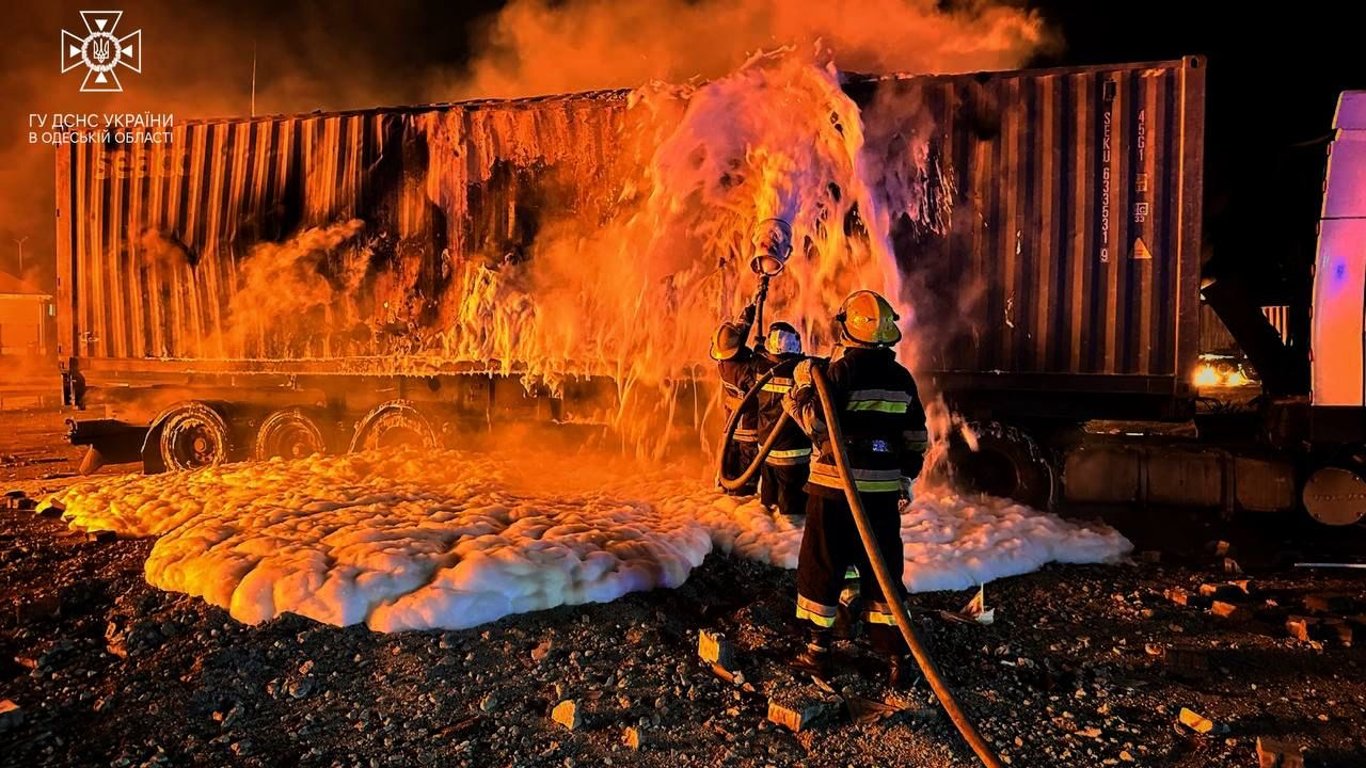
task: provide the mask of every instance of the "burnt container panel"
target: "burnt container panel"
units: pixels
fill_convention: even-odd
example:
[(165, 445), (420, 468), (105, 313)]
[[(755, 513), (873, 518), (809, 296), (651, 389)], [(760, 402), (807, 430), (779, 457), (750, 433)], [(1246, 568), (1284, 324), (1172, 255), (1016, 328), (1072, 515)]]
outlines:
[[(556, 97), (177, 124), (169, 143), (140, 145), (75, 144), (58, 151), (60, 352), (86, 371), (242, 370), (246, 371), (403, 372), (402, 358), (440, 352), (441, 307), (460, 288), (452, 273), (462, 262), (523, 260), (542, 212), (565, 208), (604, 216), (621, 190), (620, 143), (628, 93), (613, 91)], [(925, 339), (919, 368), (972, 384), (1011, 387), (1179, 392), (1195, 360), (1199, 323), (1197, 294), (1202, 150), (1203, 68), (1191, 59), (1153, 64), (930, 77), (852, 78), (846, 87), (878, 142), (867, 147), (888, 171), (910, 162), (922, 181), (915, 211), (901, 211), (893, 226), (896, 254)], [(253, 321), (250, 313), (271, 296), (260, 287), (298, 267), (304, 253), (310, 269), (357, 300), (354, 307), (314, 305), (277, 323)], [(890, 119), (914, 127), (877, 134), (872, 128)], [(339, 243), (322, 249), (307, 237)], [(904, 149), (919, 142), (923, 156)]]
[(929, 144), (928, 195), (952, 199), (951, 221), (945, 226), (904, 215), (893, 227), (898, 259), (927, 341), (920, 367), (968, 385), (1127, 389), (1153, 393), (1182, 391), (1196, 359), (1199, 330), (1198, 280), (1203, 121), (1203, 67), (1199, 58), (1154, 64), (885, 80), (861, 87), (854, 96), (864, 101), (865, 123), (875, 124), (909, 108), (921, 111), (918, 128)]

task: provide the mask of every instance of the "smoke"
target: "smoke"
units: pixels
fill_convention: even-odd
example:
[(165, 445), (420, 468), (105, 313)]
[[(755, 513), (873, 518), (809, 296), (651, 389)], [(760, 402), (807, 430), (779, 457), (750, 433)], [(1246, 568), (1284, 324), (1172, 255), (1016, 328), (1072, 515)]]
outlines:
[[(360, 311), (355, 296), (365, 278), (369, 254), (357, 248), (340, 248), (363, 230), (364, 221), (354, 219), (329, 226), (308, 228), (284, 243), (262, 243), (253, 248), (238, 270), (236, 291), (228, 302), (227, 332), (232, 336), (230, 348), (247, 350), (249, 355), (263, 357), (325, 357), (332, 354), (332, 333), (344, 333), (360, 324)], [(281, 344), (284, 348), (271, 348), (270, 342)]]
[(824, 2), (792, 2), (785, 0), (657, 0), (623, 3), (610, 0), (513, 0), (488, 25), (462, 91), (485, 96), (513, 96), (609, 87), (632, 87), (654, 79), (676, 82), (717, 77), (738, 68), (753, 52), (791, 45), (807, 50), (818, 41), (835, 54), (834, 64), (844, 71), (934, 73), (1010, 68), (1052, 41), (1038, 15), (1007, 4), (971, 0), (945, 3), (934, 0), (828, 0)]
[(295, 113), (434, 101), (449, 94), (435, 90), (439, 72), (459, 70), (467, 55), (464, 27), (471, 13), (467, 8), (431, 7), (420, 0), (393, 0), (381, 3), (281, 3), (268, 0), (209, 0), (200, 4), (167, 0), (127, 0), (113, 5), (124, 12), (115, 30), (122, 35), (141, 28), (144, 49), (141, 74), (116, 70), (125, 91), (111, 94), (80, 93), (83, 70), (60, 73), (58, 43), (62, 29), (84, 33), (80, 10), (90, 8), (89, 3), (24, 1), (21, 7), (8, 8), (5, 45), (0, 47), (0, 253), (0, 270), (18, 271), (16, 238), (29, 236), (23, 247), (26, 278), (48, 291), (55, 286), (55, 232), (54, 147), (30, 143), (30, 115), (129, 113), (172, 113), (178, 123), (193, 118), (249, 115), (254, 102), (256, 114)]

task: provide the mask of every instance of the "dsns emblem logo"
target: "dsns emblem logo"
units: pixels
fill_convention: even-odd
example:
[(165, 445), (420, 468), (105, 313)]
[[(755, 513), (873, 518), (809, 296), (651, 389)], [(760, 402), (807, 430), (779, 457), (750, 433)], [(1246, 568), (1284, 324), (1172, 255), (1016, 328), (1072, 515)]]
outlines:
[(135, 73), (141, 73), (141, 29), (120, 38), (115, 32), (123, 11), (80, 11), (87, 32), (82, 37), (66, 30), (62, 30), (62, 72), (65, 73), (83, 65), (87, 71), (80, 90), (84, 92), (122, 92), (123, 88), (117, 76), (116, 68), (123, 66)]

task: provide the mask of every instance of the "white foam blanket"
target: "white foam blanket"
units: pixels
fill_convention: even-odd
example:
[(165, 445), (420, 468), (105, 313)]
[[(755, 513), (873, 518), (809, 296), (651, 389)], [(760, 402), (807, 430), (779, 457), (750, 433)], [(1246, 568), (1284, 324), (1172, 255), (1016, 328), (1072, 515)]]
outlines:
[[(508, 615), (570, 604), (609, 601), (634, 591), (679, 586), (713, 548), (792, 569), (796, 564), (802, 529), (763, 510), (757, 502), (732, 499), (679, 471), (606, 473), (549, 456), (407, 451), (223, 466), (185, 474), (131, 475), (72, 486), (58, 497), (73, 528), (158, 537), (145, 567), (151, 585), (202, 597), (249, 624), (267, 620), (287, 611), (339, 626), (362, 622), (379, 631), (471, 627)], [(1084, 527), (999, 499), (970, 500), (949, 494), (921, 494), (903, 515), (907, 586), (914, 591), (968, 588), (995, 578), (1033, 571), (1048, 562), (1110, 562), (1126, 555), (1131, 545), (1113, 529)]]

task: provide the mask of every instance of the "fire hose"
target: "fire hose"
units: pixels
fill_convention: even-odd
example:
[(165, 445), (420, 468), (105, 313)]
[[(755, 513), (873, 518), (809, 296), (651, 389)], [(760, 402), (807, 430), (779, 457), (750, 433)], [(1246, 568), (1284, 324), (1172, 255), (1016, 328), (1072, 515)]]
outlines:
[[(963, 710), (916, 633), (903, 600), (896, 597), (901, 594), (901, 585), (895, 583), (881, 554), (851, 472), (843, 434), (824, 373), (818, 366), (812, 366), (812, 378), (829, 432), (830, 445), (852, 515), (875, 576), (898, 627), (923, 675), (949, 718), (983, 765), (989, 768), (1001, 768), (995, 752), (981, 735)], [(738, 478), (725, 478), (724, 468), (718, 472), (718, 479), (723, 488), (734, 491), (748, 482), (771, 450), (776, 438), (791, 416), (784, 412), (769, 437), (760, 447), (756, 456)], [(733, 411), (724, 431), (721, 456), (732, 439), (744, 408), (757, 397), (757, 393), (785, 366), (797, 362), (791, 361), (773, 368), (757, 381)]]

